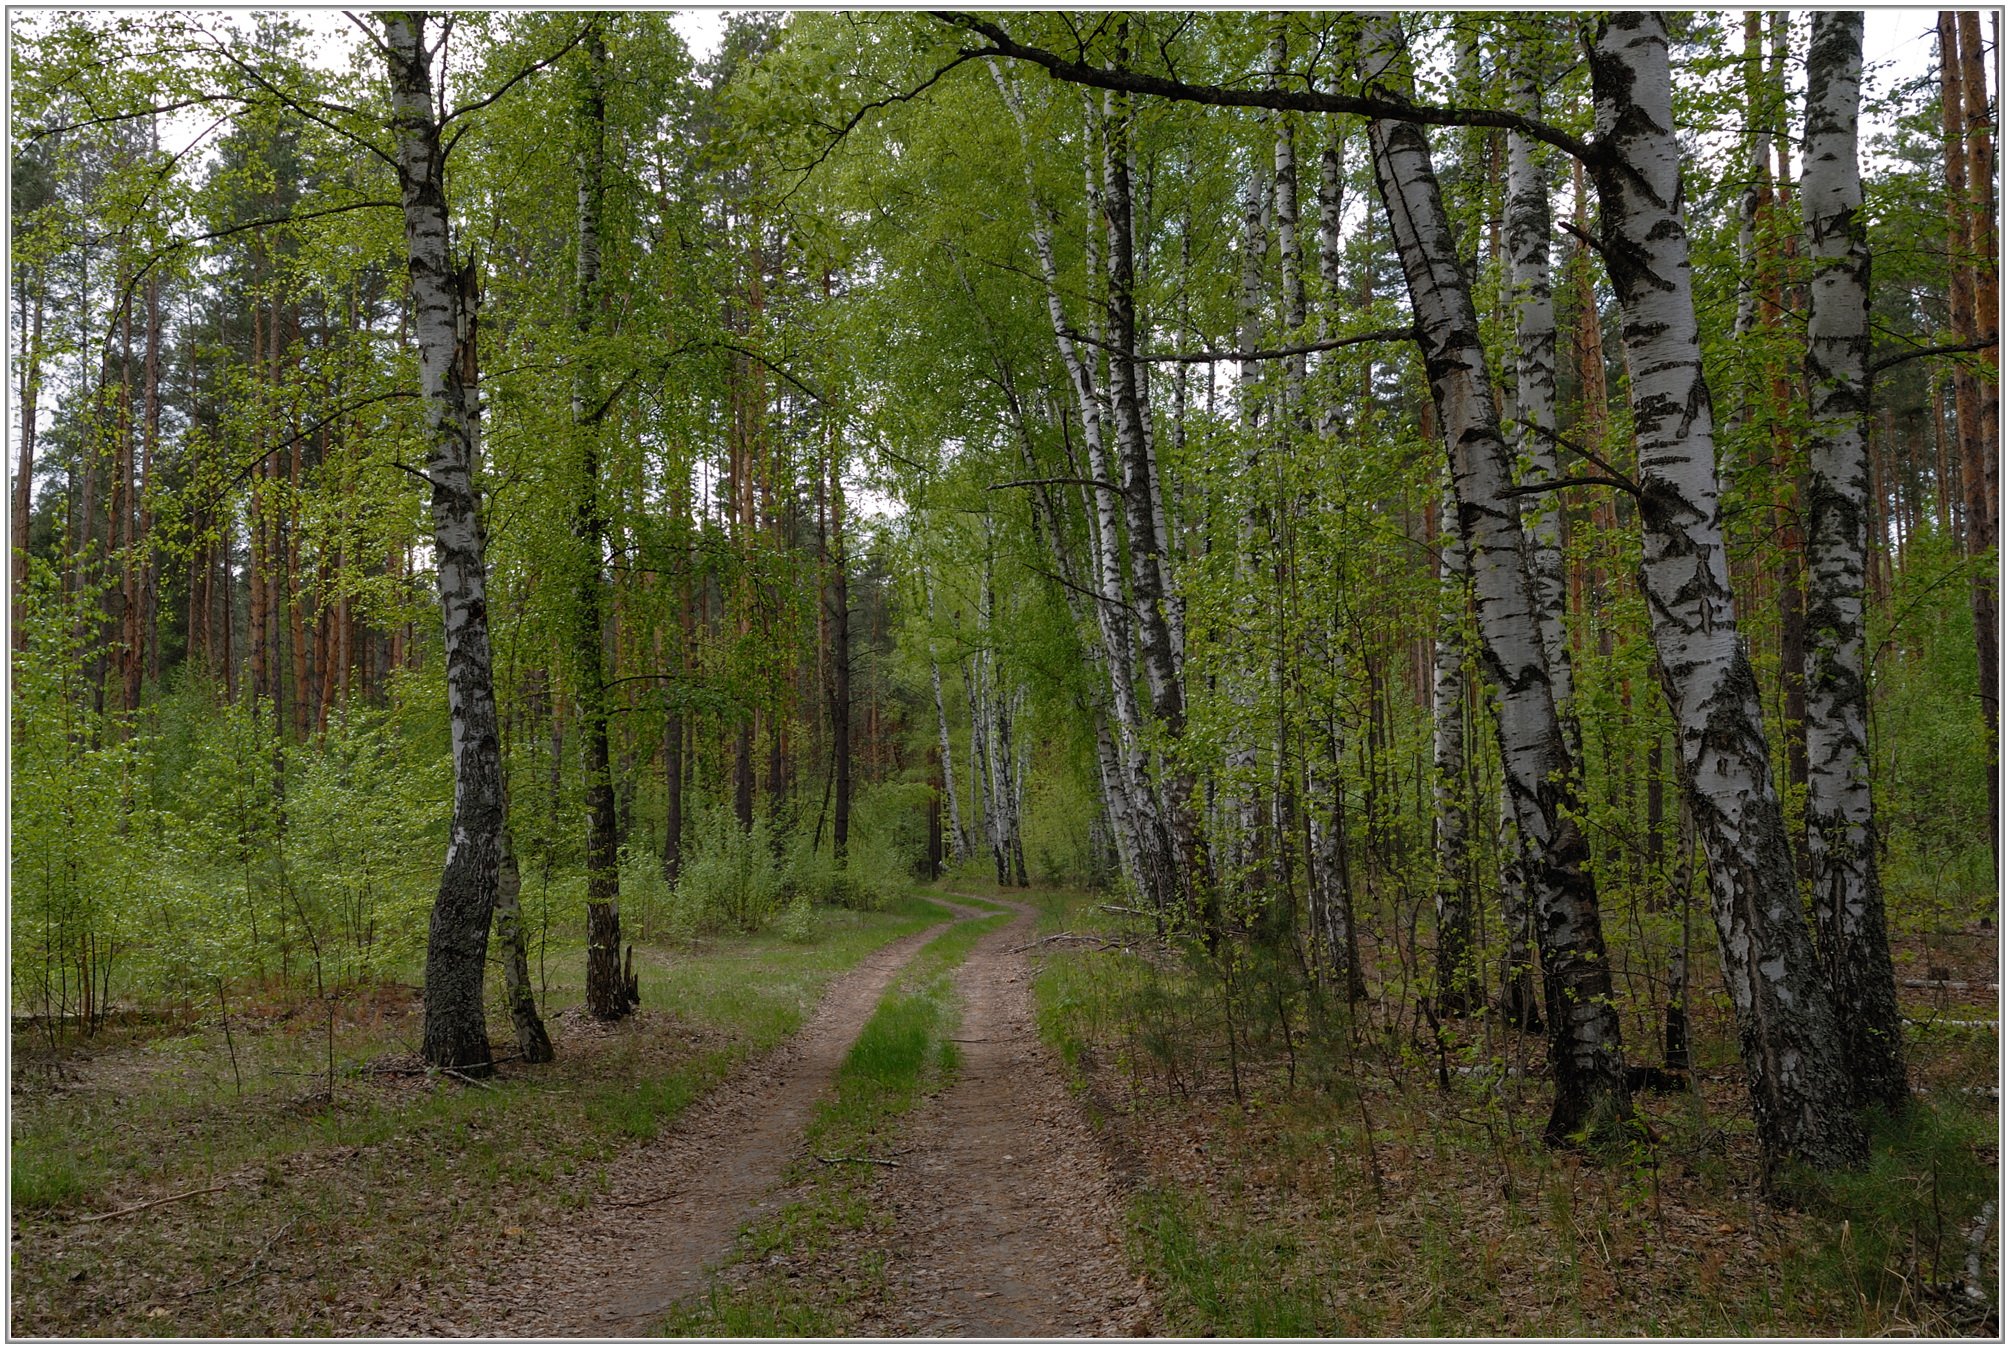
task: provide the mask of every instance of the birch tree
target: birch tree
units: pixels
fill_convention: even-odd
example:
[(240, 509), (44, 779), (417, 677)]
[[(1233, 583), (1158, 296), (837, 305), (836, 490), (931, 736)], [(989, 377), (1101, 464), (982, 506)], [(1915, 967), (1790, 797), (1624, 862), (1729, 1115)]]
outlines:
[(1641, 582), (1698, 831), (1708, 857), (1713, 911), (1761, 1143), (1770, 1163), (1793, 1158), (1824, 1168), (1861, 1161), (1866, 1143), (1855, 1119), (1832, 1007), (1820, 979), (1800, 903), (1780, 800), (1773, 781), (1756, 677), (1734, 615), (1718, 501), (1711, 402), (1703, 373), (1681, 196), (1681, 160), (1674, 129), (1666, 31), (1658, 13), (1625, 11), (1599, 21), (1590, 53), (1598, 141), (1592, 163), (1598, 189), (1600, 246), (1626, 320), (1623, 334), (1641, 469), (1637, 487), (1644, 538)]
[(1896, 1109), (1908, 1100), (1901, 1031), (1877, 862), (1870, 771), (1864, 619), (1868, 508), (1868, 390), (1870, 257), (1864, 221), (1857, 138), (1863, 19), (1861, 12), (1815, 12), (1808, 63), (1808, 97), (1801, 194), (1807, 248), (1814, 272), (1810, 283), (1806, 371), (1812, 414), (1808, 492), (1809, 656), (1806, 721), (1809, 756), (1807, 838), (1822, 966), (1840, 1023), (1844, 1050), (1858, 1099)]
[[(1402, 263), (1450, 464), (1461, 534), (1473, 575), (1483, 666), (1498, 703), (1496, 733), (1507, 786), (1530, 861), (1529, 886), (1545, 980), (1555, 1099), (1545, 1135), (1556, 1142), (1587, 1129), (1602, 1129), (1629, 1112), (1619, 1030), (1588, 848), (1570, 797), (1573, 774), (1544, 659), (1541, 628), (1515, 496), (1511, 459), (1495, 415), (1470, 287), (1461, 267), (1423, 133), (1415, 123), (1384, 116), (1369, 122), (1376, 183)], [(1372, 96), (1400, 106), (1408, 98), (1407, 58), (1394, 16), (1373, 16), (1363, 26), (1362, 76)]]
[(380, 13), (396, 141), (395, 164), (402, 204), (413, 323), (418, 350), (438, 591), (443, 617), (455, 787), (450, 842), (430, 922), (425, 969), (425, 1005), (422, 1053), (429, 1063), (478, 1075), (493, 1071), (482, 997), (489, 926), (500, 877), (505, 823), (501, 758), (489, 643), (484, 534), (476, 478), (479, 450), (474, 411), (456, 350), (469, 317), (463, 272), (451, 259), (443, 170), (445, 158), (423, 11)]
[(571, 403), (577, 460), (572, 521), (577, 560), (574, 582), (572, 648), (579, 679), (580, 736), (586, 785), (587, 960), (586, 1001), (590, 1014), (600, 1021), (619, 1020), (633, 1008), (632, 992), (622, 976), (616, 814), (609, 745), (603, 562), (607, 530), (602, 500), (600, 438), (603, 412), (592, 344), (598, 335), (603, 298), (601, 276), (601, 226), (605, 200), (606, 90), (608, 52), (599, 20), (594, 19), (584, 42), (576, 107), (576, 249), (572, 320), (580, 346)]

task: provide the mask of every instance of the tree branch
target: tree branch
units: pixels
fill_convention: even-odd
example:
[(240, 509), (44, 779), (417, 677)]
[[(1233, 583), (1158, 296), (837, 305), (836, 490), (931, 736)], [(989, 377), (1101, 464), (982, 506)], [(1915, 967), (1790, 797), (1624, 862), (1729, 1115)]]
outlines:
[(1641, 495), (1641, 489), (1629, 481), (1619, 478), (1590, 475), (1565, 477), (1544, 482), (1503, 489), (1500, 494), (1505, 497), (1514, 498), (1551, 492), (1578, 485), (1606, 486), (1626, 492), (1638, 499)]
[(460, 117), (479, 111), (498, 101), (519, 83), (555, 63), (581, 42), (593, 29), (598, 20), (594, 18), (588, 20), (566, 44), (548, 57), (518, 70), (487, 96), (456, 108), (442, 117), (439, 125), (444, 128)]
[(1969, 342), (1908, 349), (1879, 359), (1870, 363), (1866, 374), (1874, 375), (1895, 366), (1914, 359), (1946, 355), (1954, 355), (1982, 351), (1998, 346), (1997, 336), (1992, 333), (1988, 337)]
[(967, 59), (1003, 56), (1039, 65), (1052, 77), (1072, 84), (1216, 106), (1316, 113), (1340, 113), (1430, 125), (1497, 128), (1517, 131), (1553, 146), (1588, 164), (1602, 162), (1603, 150), (1549, 124), (1519, 114), (1493, 109), (1443, 107), (1315, 90), (1243, 89), (1191, 83), (1128, 69), (1107, 69), (1014, 41), (1002, 27), (972, 14), (949, 11), (929, 11), (937, 20), (985, 38), (990, 46), (960, 53)]
[(1210, 350), (1158, 355), (1123, 351), (1117, 344), (1087, 334), (1071, 331), (1066, 334), (1073, 340), (1108, 350), (1134, 361), (1191, 364), (1215, 362), (1273, 360), (1327, 351), (1376, 342), (1417, 340), (1417, 329), (1412, 327), (1380, 329), (1359, 334), (1322, 340), (1294, 346), (1248, 351), (1222, 351)]
[(1098, 478), (1064, 477), (1041, 478), (1007, 481), (989, 484), (986, 491), (994, 491), (1013, 488), (1026, 488), (1053, 485), (1074, 485), (1121, 493), (1124, 489), (1113, 483)]

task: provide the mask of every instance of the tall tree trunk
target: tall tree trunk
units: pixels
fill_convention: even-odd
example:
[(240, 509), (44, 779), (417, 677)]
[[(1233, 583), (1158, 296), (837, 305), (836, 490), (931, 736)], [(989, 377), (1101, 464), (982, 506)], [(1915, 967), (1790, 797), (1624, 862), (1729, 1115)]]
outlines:
[(608, 52), (597, 22), (585, 39), (577, 111), (576, 259), (573, 318), (581, 349), (572, 397), (572, 413), (577, 450), (573, 530), (576, 551), (572, 646), (579, 682), (577, 701), (585, 788), (587, 921), (586, 1003), (590, 1014), (601, 1022), (619, 1020), (632, 1010), (621, 962), (618, 837), (609, 743), (603, 561), (607, 529), (601, 489), (599, 386), (594, 360), (586, 350), (597, 332), (601, 303), (600, 259), (606, 105), (605, 84)]
[(829, 477), (831, 531), (831, 559), (828, 607), (832, 672), (830, 691), (834, 800), (833, 831), (833, 860), (842, 869), (848, 850), (852, 799), (852, 715), (850, 605), (848, 582), (841, 451), (833, 433), (830, 446)]
[[(1261, 791), (1258, 781), (1256, 686), (1261, 643), (1238, 643), (1221, 678), (1229, 686), (1236, 717), (1225, 757), (1227, 814), (1232, 818), (1222, 853), (1236, 889), (1261, 890), (1260, 862), (1262, 854)], [(1251, 354), (1238, 361), (1236, 390), (1243, 430), (1240, 497), (1234, 565), (1235, 608), (1252, 613), (1261, 602), (1256, 586), (1266, 558), (1265, 536), (1269, 513), (1262, 482), (1266, 457), (1262, 363)], [(1260, 347), (1265, 296), (1264, 271), (1275, 178), (1253, 159), (1244, 186), (1238, 309), (1239, 345), (1250, 354)], [(1273, 69), (1282, 58), (1273, 54)]]
[(1481, 996), (1474, 950), (1475, 917), (1466, 754), (1466, 624), (1468, 604), (1468, 572), (1463, 545), (1458, 541), (1458, 510), (1447, 483), (1441, 513), (1440, 595), (1433, 686), (1433, 784), (1437, 865), (1436, 903), (1438, 1012), (1443, 1016), (1461, 1015), (1479, 1003)]
[(10, 566), (12, 645), (17, 654), (27, 648), (25, 592), (33, 497), (33, 474), (39, 415), (45, 295), (39, 266), (29, 273), (28, 289), (34, 294), (28, 323), (20, 401), (21, 429), (12, 498)]
[[(254, 702), (270, 696), (271, 691), (268, 676), (266, 622), (268, 607), (265, 592), (269, 566), (266, 520), (270, 508), (265, 488), (269, 450), (264, 420), (254, 433), (254, 444), (259, 456), (251, 474), (246, 507), (248, 538), (246, 581), (248, 596), (247, 610), (246, 657), (249, 667), (250, 695)], [(251, 313), (251, 357), (249, 363), (255, 377), (264, 370), (268, 309), (255, 301)]]
[(1897, 1109), (1908, 1101), (1900, 1021), (1878, 874), (1870, 777), (1864, 602), (1867, 541), (1869, 296), (1870, 260), (1857, 155), (1863, 20), (1862, 13), (1817, 11), (1813, 13), (1801, 203), (1811, 264), (1806, 373), (1811, 402), (1808, 556), (1810, 570), (1807, 836), (1820, 952), (1858, 1100)]
[[(1414, 123), (1377, 119), (1369, 127), (1377, 184), (1402, 262), (1451, 467), (1460, 528), (1474, 574), (1483, 666), (1499, 700), (1495, 735), (1530, 864), (1529, 887), (1548, 994), (1552, 1068), (1557, 1092), (1545, 1137), (1558, 1142), (1586, 1130), (1601, 1131), (1630, 1112), (1618, 1024), (1588, 850), (1572, 795), (1574, 773), (1551, 691), (1540, 624), (1512, 482), (1511, 458), (1495, 417), (1472, 299), (1432, 169), (1428, 141)], [(1369, 85), (1392, 99), (1407, 100), (1410, 81), (1399, 29), (1391, 16), (1370, 17), (1363, 72)]]
[(1029, 132), (1021, 104), (1003, 70), (994, 61), (990, 70), (1020, 135), (1033, 243), (1040, 265), (1052, 331), (1078, 410), (1094, 508), (1088, 512), (1098, 630), (1111, 694), (1112, 731), (1134, 831), (1135, 876), (1146, 905), (1167, 917), (1179, 911), (1178, 861), (1167, 831), (1144, 748), (1132, 647), (1133, 612), (1124, 595), (1119, 514), (1123, 489), (1113, 479), (1106, 438), (1107, 422), (1091, 365), (1083, 356), (1062, 300), (1050, 219), (1037, 190)]
[(424, 1059), (480, 1076), (493, 1067), (484, 1014), (483, 989), (489, 928), (499, 883), (505, 823), (502, 768), (488, 635), (485, 554), (477, 485), (478, 433), (458, 356), (467, 321), (462, 287), (450, 258), (441, 143), (423, 12), (389, 12), (378, 16), (384, 31), (413, 312), (418, 343), (436, 569), (444, 622), (455, 796), (449, 847), (431, 918), (425, 972)]
[[(1968, 326), (1955, 325), (1958, 336), (1973, 341), (1995, 337), (1999, 318), (1998, 252), (1995, 222), (1993, 124), (1984, 76), (1984, 57), (1977, 11), (1960, 11), (1955, 23), (1960, 58), (1961, 122), (1966, 131), (1965, 201), (1955, 202), (1961, 186), (1955, 173), (1949, 172), (1950, 216), (1958, 214), (1961, 230), (1950, 230), (1950, 265), (1967, 274), (1958, 291), (1968, 302)], [(1967, 553), (1973, 560), (1987, 558), (1999, 539), (1999, 443), (1998, 346), (1983, 349), (1979, 368), (1957, 373), (1957, 406), (1961, 427)], [(1999, 650), (1997, 582), (1991, 565), (1978, 560), (1971, 583), (1971, 610), (1977, 645), (1980, 698), (1987, 739), (1987, 774), (1992, 851), (1997, 877), (2001, 877)], [(1947, 15), (1941, 15), (1943, 54), (1949, 49)], [(1959, 395), (1964, 386), (1969, 397), (1964, 409)], [(1950, 164), (1960, 156), (1950, 147)]]
[[(1516, 332), (1515, 360), (1518, 464), (1525, 486), (1558, 479), (1556, 390), (1557, 336), (1550, 267), (1551, 212), (1548, 181), (1540, 148), (1528, 138), (1510, 131), (1507, 140), (1506, 241), (1510, 299)], [(1568, 591), (1563, 544), (1563, 498), (1558, 490), (1537, 493), (1522, 519), (1529, 541), (1529, 565), (1551, 691), (1570, 760), (1581, 769), (1583, 746), (1573, 709), (1574, 685), (1566, 620)], [(1508, 799), (1502, 798), (1502, 840), (1507, 860), (1503, 877), (1503, 918), (1507, 936), (1501, 1011), (1511, 1025), (1532, 1030), (1540, 1025), (1530, 947), (1532, 914), (1524, 891), (1529, 866)], [(1533, 53), (1517, 47), (1510, 62), (1510, 92), (1517, 111), (1535, 116), (1543, 74)], [(1580, 298), (1595, 333), (1595, 300), (1586, 284)], [(1592, 357), (1602, 365), (1602, 350)]]
[[(1123, 472), (1123, 499), (1139, 645), (1158, 729), (1170, 751), (1161, 758), (1160, 812), (1170, 851), (1168, 897), (1188, 914), (1210, 945), (1219, 935), (1220, 921), (1210, 864), (1193, 807), (1196, 781), (1185, 756), (1176, 751), (1186, 731), (1184, 677), (1174, 633), (1175, 598), (1168, 588), (1169, 541), (1160, 534), (1164, 513), (1156, 509), (1158, 473), (1136, 361), (1116, 358), (1111, 363), (1111, 405), (1115, 415), (1118, 453)], [(1104, 203), (1109, 239), (1107, 306), (1110, 342), (1117, 353), (1137, 353), (1136, 279), (1128, 95), (1106, 94), (1104, 124)], [(1124, 64), (1127, 24), (1119, 20), (1117, 64)]]
[[(951, 737), (942, 688), (941, 667), (935, 656), (932, 637), (930, 643), (930, 665), (931, 683), (939, 731), (939, 759), (943, 784), (943, 791), (948, 809), (952, 858), (959, 867), (968, 857), (969, 841), (964, 831), (956, 790)], [(934, 593), (925, 568), (922, 573), (924, 601), (931, 627), (935, 619)]]
[[(1520, 424), (1518, 444), (1531, 483), (1551, 482), (1559, 476), (1556, 436), (1557, 335), (1550, 266), (1551, 215), (1548, 180), (1539, 146), (1528, 137), (1509, 132), (1506, 239), (1516, 338), (1516, 402)], [(1582, 762), (1582, 744), (1573, 710), (1574, 684), (1565, 622), (1566, 584), (1563, 545), (1563, 499), (1558, 491), (1535, 493), (1533, 509), (1524, 516), (1530, 540), (1530, 567), (1553, 697), (1573, 762)], [(1513, 68), (1512, 81), (1516, 111), (1536, 116), (1539, 84), (1544, 75), (1529, 54), (1520, 52)]]
[(520, 900), (521, 878), (511, 833), (506, 821), (501, 833), (501, 848), (494, 916), (495, 937), (502, 949), (505, 971), (506, 998), (521, 1058), (528, 1064), (551, 1062), (556, 1055), (539, 1013), (530, 973)]
[(679, 469), (679, 488), (672, 498), (677, 514), (679, 541), (675, 556), (673, 583), (676, 591), (679, 629), (676, 681), (671, 691), (664, 732), (666, 807), (665, 837), (662, 855), (662, 873), (666, 884), (675, 885), (681, 873), (685, 812), (684, 789), (687, 727), (685, 710), (696, 632), (692, 590), (690, 542), (687, 533), (690, 516), (689, 466)]
[(1709, 860), (1713, 910), (1763, 1152), (1770, 1164), (1792, 1158), (1823, 1168), (1861, 1162), (1866, 1142), (1855, 1118), (1834, 1019), (1801, 909), (1780, 800), (1773, 782), (1756, 678), (1737, 630), (1719, 514), (1710, 400), (1702, 369), (1686, 231), (1680, 211), (1680, 156), (1674, 135), (1666, 33), (1659, 13), (1627, 11), (1606, 16), (1599, 24), (1591, 61), (1598, 133), (1596, 165), (1603, 250), (1622, 309), (1640, 464), (1640, 507), (1644, 536), (1641, 581), (1696, 821)]

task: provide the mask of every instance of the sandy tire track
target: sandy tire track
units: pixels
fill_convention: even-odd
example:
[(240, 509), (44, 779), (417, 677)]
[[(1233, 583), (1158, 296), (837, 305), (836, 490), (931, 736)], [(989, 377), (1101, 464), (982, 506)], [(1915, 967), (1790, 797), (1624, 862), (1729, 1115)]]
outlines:
[[(704, 1292), (713, 1269), (730, 1257), (737, 1233), (781, 1203), (777, 1182), (800, 1150), (809, 1115), (883, 993), (920, 948), (951, 925), (945, 921), (882, 947), (832, 982), (804, 1030), (773, 1052), (743, 1065), (687, 1111), (669, 1131), (610, 1165), (610, 1191), (564, 1225), (546, 1229), (535, 1247), (478, 1274), (487, 1284), (458, 1319), (443, 1313), (435, 1291), (414, 1287), (385, 1307), (374, 1321), (395, 1334), (619, 1337), (649, 1334), (677, 1299)], [(960, 920), (979, 912), (947, 901)]]
[(859, 1330), (866, 1335), (1013, 1337), (1152, 1334), (1157, 1322), (1147, 1289), (1129, 1270), (1122, 1248), (1122, 1194), (1094, 1133), (1035, 1027), (1028, 956), (1013, 949), (1032, 939), (1034, 911), (1021, 903), (1000, 899), (1019, 916), (981, 938), (956, 975), (962, 999), (961, 1068), (951, 1088), (918, 1110), (901, 1134), (901, 1169), (887, 1171), (875, 1189), (875, 1203), (895, 1215), (887, 1245), (889, 1288)]

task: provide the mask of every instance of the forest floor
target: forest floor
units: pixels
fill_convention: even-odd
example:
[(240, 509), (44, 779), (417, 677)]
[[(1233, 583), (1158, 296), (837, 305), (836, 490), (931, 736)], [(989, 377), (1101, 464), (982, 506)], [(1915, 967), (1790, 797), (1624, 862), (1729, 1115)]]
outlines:
[[(644, 1011), (611, 1027), (583, 1016), (577, 952), (554, 962), (550, 992), (556, 1064), (505, 1064), (486, 1086), (426, 1074), (417, 1061), (415, 990), (392, 986), (332, 1003), (241, 1000), (220, 1020), (114, 1026), (80, 1047), (16, 1026), (13, 1062), (12, 1332), (21, 1335), (1151, 1335), (1993, 1334), (1997, 1310), (1963, 1285), (1996, 1286), (1996, 969), (1995, 933), (1980, 927), (1900, 939), (1897, 953), (1921, 1108), (1879, 1130), (1872, 1168), (1780, 1207), (1764, 1201), (1729, 1021), (1698, 988), (1693, 1089), (1636, 1098), (1645, 1127), (1633, 1143), (1597, 1153), (1542, 1148), (1542, 1042), (1471, 1017), (1431, 1031), (1413, 1009), (1398, 956), (1371, 946), (1378, 996), (1344, 1016), (1306, 1004), (1285, 972), (1248, 953), (1226, 967), (1155, 939), (1128, 914), (1076, 893), (1004, 892), (966, 882), (872, 915), (820, 910), (811, 941), (771, 933), (642, 947)], [(1653, 1044), (1652, 1026), (1628, 1025), (1629, 1045)]]
[(425, 1074), (409, 1049), (419, 1008), (410, 988), (381, 989), (323, 1021), (320, 1007), (236, 1007), (232, 1028), (129, 1025), (65, 1050), (17, 1030), (14, 1081), (14, 1334), (281, 1334), (615, 1336), (710, 1329), (1035, 1336), (1150, 1332), (1151, 1305), (1122, 1253), (1121, 1194), (1055, 1059), (1036, 1035), (1030, 991), (1031, 907), (935, 894), (891, 915), (829, 915), (814, 945), (758, 937), (643, 950), (645, 1012), (613, 1027), (584, 1018), (568, 960), (549, 1020), (561, 1056), (547, 1068), (505, 1063), (486, 1086)]
[[(2000, 1254), (1997, 939), (1987, 922), (1897, 938), (1895, 948), (1916, 1106), (1899, 1120), (1875, 1120), (1868, 1169), (1836, 1178), (1782, 1177), (1780, 1205), (1766, 1198), (1729, 1008), (1707, 945), (1692, 959), (1691, 1042), (1696, 1069), (1686, 1090), (1634, 1094), (1641, 1126), (1628, 1141), (1598, 1149), (1547, 1149), (1538, 1140), (1549, 1106), (1542, 1036), (1507, 1032), (1494, 1017), (1429, 1021), (1402, 953), (1368, 940), (1372, 998), (1346, 1013), (1294, 1001), (1296, 958), (1243, 947), (1229, 965), (1156, 941), (1136, 918), (1084, 896), (1056, 894), (1046, 900), (1049, 951), (1036, 987), (1043, 1034), (1057, 1047), (1109, 1150), (1134, 1158), (1124, 1221), (1129, 1255), (1150, 1280), (1166, 1334), (1224, 1336), (1578, 1336), (1995, 1335)], [(1658, 1063), (1660, 1026), (1643, 1018), (1624, 1027), (1631, 1063)]]
[[(817, 910), (815, 933), (796, 941), (776, 931), (637, 947), (643, 1010), (613, 1027), (592, 1022), (582, 1010), (583, 953), (552, 954), (546, 1013), (559, 1059), (538, 1068), (505, 1061), (485, 1084), (425, 1073), (415, 1052), (421, 1004), (409, 985), (345, 991), (327, 1004), (283, 992), (231, 998), (230, 1014), (114, 1025), (86, 1040), (47, 1041), (43, 1028), (15, 1026), (11, 1086), (11, 1333), (22, 1335), (447, 1334), (481, 1328), (518, 1293), (503, 1277), (537, 1261), (539, 1251), (618, 1215), (635, 1231), (650, 1222), (647, 1207), (613, 1208), (639, 1195), (656, 1149), (711, 1124), (767, 1068), (795, 1061), (816, 1038), (790, 1041), (826, 1002), (835, 1014), (880, 977), (954, 915), (942, 906), (906, 896), (884, 913)], [(508, 1018), (491, 1007), (491, 1042), (509, 1045)]]

